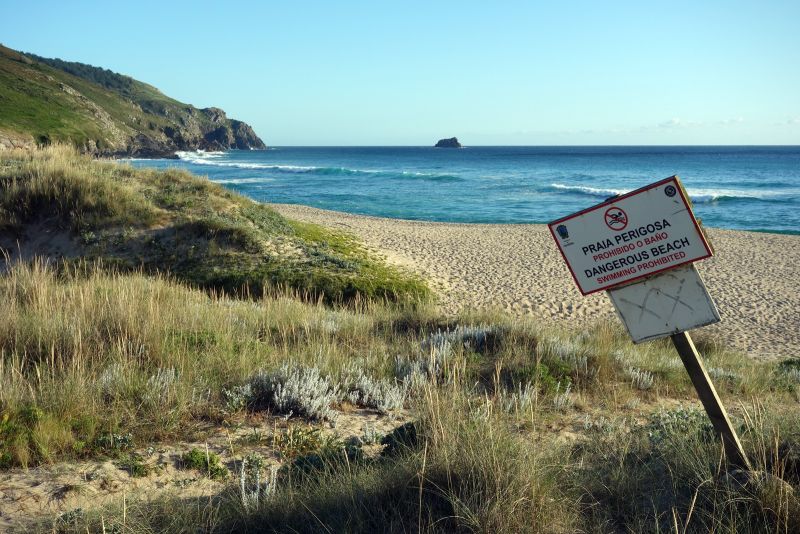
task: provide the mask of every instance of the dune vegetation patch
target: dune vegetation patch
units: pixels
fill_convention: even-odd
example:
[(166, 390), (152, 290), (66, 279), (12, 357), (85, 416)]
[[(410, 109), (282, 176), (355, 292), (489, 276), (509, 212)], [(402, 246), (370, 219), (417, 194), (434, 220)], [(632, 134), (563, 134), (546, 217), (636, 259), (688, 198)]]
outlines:
[[(794, 531), (798, 525), (800, 418), (797, 401), (800, 386), (794, 362), (758, 363), (698, 335), (698, 342), (760, 478), (741, 480), (726, 474), (720, 448), (672, 347), (666, 341), (633, 346), (619, 327), (603, 322), (580, 330), (561, 330), (501, 314), (440, 315), (433, 307), (364, 301), (354, 305), (326, 305), (273, 294), (247, 299), (188, 287), (166, 276), (110, 272), (103, 268), (58, 269), (36, 262), (15, 264), (0, 279), (0, 299), (6, 305), (0, 325), (0, 475), (8, 484), (34, 466), (43, 486), (57, 479), (62, 513), (40, 525), (69, 533), (107, 529), (142, 532), (180, 531), (247, 532), (268, 526), (274, 531), (436, 531), (537, 532), (612, 531)], [(84, 495), (109, 496), (100, 508)], [(74, 481), (62, 482), (76, 461)]]
[[(341, 302), (359, 299), (420, 300), (430, 296), (426, 284), (418, 277), (385, 264), (352, 237), (314, 225), (290, 221), (269, 208), (184, 171), (175, 169), (160, 171), (141, 169), (118, 163), (94, 161), (65, 146), (52, 146), (34, 151), (10, 151), (0, 154), (0, 245), (12, 256), (18, 254), (30, 258), (39, 255), (97, 260), (117, 269), (164, 273), (191, 285), (233, 294), (257, 296), (267, 292), (291, 290), (310, 299)], [(70, 246), (59, 246), (54, 237), (68, 233)]]

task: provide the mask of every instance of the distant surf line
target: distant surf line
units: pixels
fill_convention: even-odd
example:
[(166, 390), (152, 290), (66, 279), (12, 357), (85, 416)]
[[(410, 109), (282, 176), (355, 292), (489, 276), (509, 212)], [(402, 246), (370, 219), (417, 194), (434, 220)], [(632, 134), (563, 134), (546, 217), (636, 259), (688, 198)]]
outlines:
[[(758, 191), (749, 191), (734, 189), (716, 189), (688, 188), (687, 191), (692, 201), (698, 203), (709, 203), (737, 199), (754, 201), (783, 202), (790, 201), (800, 195), (800, 191), (792, 190), (778, 191), (774, 190)], [(561, 192), (577, 194), (606, 199), (629, 192), (625, 189), (599, 188), (580, 185), (568, 185), (557, 183), (550, 183), (551, 192)]]

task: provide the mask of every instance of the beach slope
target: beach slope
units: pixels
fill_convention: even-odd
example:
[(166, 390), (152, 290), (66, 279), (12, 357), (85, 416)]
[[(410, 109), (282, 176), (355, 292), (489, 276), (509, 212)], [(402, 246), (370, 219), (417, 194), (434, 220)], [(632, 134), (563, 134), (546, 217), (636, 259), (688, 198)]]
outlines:
[[(455, 312), (461, 309), (500, 309), (515, 314), (531, 315), (547, 321), (578, 326), (582, 323), (614, 317), (614, 311), (607, 296), (601, 293), (583, 297), (577, 289), (545, 225), (456, 224), (387, 219), (322, 210), (304, 206), (271, 204), (284, 216), (350, 232), (395, 263), (410, 267), (430, 280), (439, 295), (444, 312)], [(797, 357), (800, 347), (800, 236), (712, 229), (708, 231), (716, 256), (696, 264), (720, 310), (722, 323), (701, 329), (703, 333), (758, 359)]]

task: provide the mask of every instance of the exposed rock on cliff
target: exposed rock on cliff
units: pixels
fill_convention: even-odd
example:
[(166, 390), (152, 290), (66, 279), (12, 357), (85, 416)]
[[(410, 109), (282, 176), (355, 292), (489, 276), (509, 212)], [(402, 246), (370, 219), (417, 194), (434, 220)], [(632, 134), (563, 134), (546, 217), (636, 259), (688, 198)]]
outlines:
[(36, 146), (32, 137), (6, 132), (0, 130), (0, 151), (18, 148), (28, 149), (33, 148)]

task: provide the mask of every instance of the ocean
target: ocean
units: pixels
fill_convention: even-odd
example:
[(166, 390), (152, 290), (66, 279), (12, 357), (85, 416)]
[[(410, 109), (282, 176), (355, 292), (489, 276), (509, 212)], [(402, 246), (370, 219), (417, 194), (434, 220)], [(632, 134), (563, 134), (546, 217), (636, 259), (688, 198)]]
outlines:
[(678, 174), (693, 201), (696, 215), (709, 227), (800, 234), (800, 146), (788, 146), (550, 147), (496, 146), (441, 150), (430, 147), (278, 147), (263, 151), (183, 152), (178, 160), (130, 160), (135, 167), (182, 167), (260, 202), (300, 204), (351, 213), (417, 220), (474, 223), (544, 223), (663, 178)]

